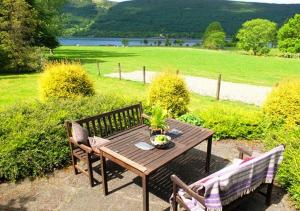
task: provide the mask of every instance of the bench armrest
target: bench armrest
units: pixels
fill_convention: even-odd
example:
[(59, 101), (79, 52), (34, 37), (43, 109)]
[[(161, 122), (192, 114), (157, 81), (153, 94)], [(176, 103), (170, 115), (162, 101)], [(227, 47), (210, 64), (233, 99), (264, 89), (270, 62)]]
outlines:
[(181, 180), (175, 175), (173, 175), (172, 174), (171, 179), (173, 183), (173, 196), (176, 201), (177, 191), (178, 193), (178, 187), (182, 189), (190, 196), (194, 198), (198, 201), (204, 206), (205, 206), (205, 203), (204, 198), (205, 197), (201, 196), (195, 192)]
[(239, 158), (242, 159), (244, 158), (244, 154), (249, 155), (247, 156), (252, 156), (253, 152), (252, 150), (244, 148), (245, 147), (239, 147), (237, 148), (239, 152)]

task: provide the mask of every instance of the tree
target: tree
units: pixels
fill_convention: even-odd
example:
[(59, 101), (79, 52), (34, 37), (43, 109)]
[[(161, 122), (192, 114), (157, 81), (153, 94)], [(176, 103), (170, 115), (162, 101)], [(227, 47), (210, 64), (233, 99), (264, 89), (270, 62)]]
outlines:
[(64, 4), (68, 0), (53, 0), (49, 1), (41, 0), (26, 0), (29, 5), (34, 8), (37, 13), (37, 18), (38, 22), (37, 23), (38, 25), (36, 33), (34, 35), (34, 46), (44, 46), (48, 48), (52, 49), (56, 48), (59, 44), (55, 36), (62, 34), (63, 24), (63, 16), (60, 10)]
[(278, 32), (278, 46), (281, 51), (291, 53), (300, 53), (300, 14), (296, 14), (293, 18), (289, 19), (288, 22), (281, 27)]
[(5, 65), (1, 69), (2, 72), (27, 72), (34, 71), (38, 69), (40, 64), (40, 59), (37, 50), (33, 47), (34, 41), (32, 38), (36, 32), (37, 26), (37, 13), (35, 9), (31, 8), (29, 4), (23, 0), (2, 0), (0, 3), (0, 37), (1, 61), (3, 58)]
[(225, 44), (226, 33), (225, 32), (223, 28), (219, 22), (212, 22), (206, 29), (204, 34), (203, 37), (203, 46), (204, 48), (213, 49), (219, 49), (224, 48)]
[(129, 44), (129, 40), (127, 39), (122, 39), (122, 41), (121, 41), (123, 46), (128, 46)]
[(143, 40), (144, 45), (148, 45), (148, 40), (146, 39)]
[(267, 54), (270, 50), (270, 45), (275, 42), (277, 29), (277, 24), (268, 20), (264, 19), (252, 19), (254, 20), (247, 21), (243, 24), (237, 35), (238, 42), (237, 44), (238, 48), (248, 51), (252, 51), (254, 55), (256, 55)]

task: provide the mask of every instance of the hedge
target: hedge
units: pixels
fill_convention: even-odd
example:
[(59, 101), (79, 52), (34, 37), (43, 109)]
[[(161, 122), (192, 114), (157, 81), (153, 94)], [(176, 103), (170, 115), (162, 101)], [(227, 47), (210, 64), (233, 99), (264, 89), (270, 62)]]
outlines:
[(238, 108), (229, 106), (224, 107), (220, 106), (215, 106), (204, 110), (196, 114), (187, 114), (180, 117), (178, 119), (195, 125), (200, 126), (211, 129), (215, 131), (214, 138), (215, 140), (226, 139), (246, 139), (250, 140), (259, 139), (264, 137), (264, 131), (265, 125), (261, 111), (257, 110), (253, 110), (243, 109)]
[(115, 98), (111, 96), (107, 96), (88, 97), (75, 100), (61, 100), (52, 102), (44, 103), (38, 101), (31, 103), (26, 103), (10, 107), (0, 113), (0, 180), (14, 181), (26, 177), (34, 177), (55, 170), (53, 169), (64, 167), (70, 163), (70, 158), (68, 144), (66, 140), (66, 134), (63, 122), (67, 119), (77, 119), (97, 114), (117, 108), (129, 103), (126, 99)]
[(267, 149), (270, 149), (281, 144), (285, 144), (286, 146), (285, 152), (283, 161), (279, 169), (277, 177), (279, 183), (283, 185), (288, 191), (295, 203), (296, 207), (300, 209), (300, 128), (299, 126), (292, 129), (288, 130), (284, 127), (280, 128), (275, 128), (268, 133), (266, 138), (264, 142)]

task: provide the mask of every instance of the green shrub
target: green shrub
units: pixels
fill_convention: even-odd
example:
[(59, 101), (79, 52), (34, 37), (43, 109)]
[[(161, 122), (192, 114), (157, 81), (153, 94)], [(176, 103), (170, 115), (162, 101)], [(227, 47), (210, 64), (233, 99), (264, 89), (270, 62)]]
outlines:
[(189, 113), (187, 114), (185, 114), (179, 117), (178, 120), (194, 125), (198, 126), (202, 126), (204, 123), (204, 121), (197, 116), (193, 114)]
[(264, 129), (263, 125), (261, 112), (257, 111), (250, 111), (242, 109), (237, 108), (225, 107), (212, 107), (199, 113), (200, 117), (204, 122), (203, 126), (206, 128), (209, 128), (215, 131), (214, 137), (216, 140), (223, 139), (258, 139), (264, 135)]
[(40, 79), (40, 90), (39, 88), (41, 98), (45, 100), (51, 99), (64, 98), (72, 98), (86, 96), (90, 96), (94, 95), (95, 91), (94, 90), (93, 85), (87, 74), (81, 65), (76, 63), (59, 62), (53, 62), (55, 63), (50, 63), (46, 65), (43, 73)]
[(117, 98), (110, 96), (98, 96), (96, 97), (87, 97), (74, 100), (58, 100), (45, 103), (36, 102), (18, 105), (8, 108), (0, 113), (0, 180), (15, 180), (27, 177), (34, 177), (61, 167), (68, 165), (70, 162), (69, 148), (67, 142), (65, 129), (63, 124), (66, 119), (77, 119), (89, 116), (94, 115), (126, 105), (126, 100)]
[(166, 110), (170, 116), (175, 117), (185, 114), (188, 110), (187, 107), (190, 101), (190, 96), (185, 82), (182, 77), (175, 74), (169, 72), (165, 72), (157, 76), (153, 81), (150, 86), (148, 96), (148, 101), (150, 106), (154, 105), (158, 103)]
[(283, 161), (278, 171), (277, 180), (287, 189), (295, 203), (298, 208), (300, 208), (300, 149), (300, 127), (296, 127), (287, 131), (286, 128), (271, 130), (267, 135), (267, 137), (264, 143), (265, 143), (267, 149), (270, 149), (281, 144), (285, 144), (286, 148)]
[(266, 115), (266, 117), (270, 119), (273, 124), (278, 124), (283, 123), (288, 127), (292, 127), (296, 125), (300, 125), (300, 79), (294, 79), (290, 80), (287, 80), (280, 83), (276, 86), (268, 97), (263, 107), (263, 110)]
[(265, 123), (263, 120), (262, 115), (260, 111), (250, 111), (242, 109), (227, 107), (212, 107), (195, 114), (185, 114), (177, 119), (194, 125), (201, 126), (211, 129), (215, 131), (214, 138), (215, 140), (226, 139), (246, 139), (250, 140), (257, 139), (264, 137), (264, 129)]

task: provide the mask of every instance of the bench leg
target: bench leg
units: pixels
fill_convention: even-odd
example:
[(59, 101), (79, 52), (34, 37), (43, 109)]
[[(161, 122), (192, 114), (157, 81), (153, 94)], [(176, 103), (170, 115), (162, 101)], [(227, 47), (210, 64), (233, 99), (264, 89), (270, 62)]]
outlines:
[(72, 153), (72, 161), (74, 172), (75, 175), (79, 174), (79, 172), (77, 168), (76, 167), (77, 163), (77, 159), (75, 156), (74, 157)]
[(270, 184), (268, 184), (267, 188), (266, 201), (266, 205), (269, 206), (271, 205), (272, 195), (273, 186), (273, 182)]
[(91, 160), (91, 156), (92, 155), (88, 154), (88, 163), (87, 161), (88, 169), (88, 175), (89, 173), (88, 177), (89, 175), (90, 186), (93, 187), (94, 185), (93, 171), (92, 166)]
[(108, 189), (107, 180), (106, 165), (106, 159), (102, 154), (101, 157), (101, 174), (102, 178), (103, 192), (105, 196), (108, 195)]

